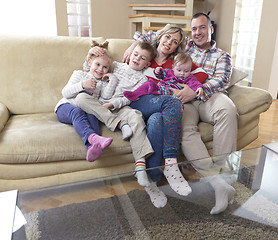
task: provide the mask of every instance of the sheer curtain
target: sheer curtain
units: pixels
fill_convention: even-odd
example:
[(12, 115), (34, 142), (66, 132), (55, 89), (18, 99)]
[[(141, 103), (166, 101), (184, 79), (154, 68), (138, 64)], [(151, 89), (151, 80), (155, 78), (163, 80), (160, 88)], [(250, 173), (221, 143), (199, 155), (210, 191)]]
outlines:
[(87, 37), (91, 36), (91, 13), (90, 8), (91, 10), (90, 4), (91, 0), (67, 0), (67, 6), (68, 26), (69, 36), (72, 36)]
[(232, 56), (232, 64), (248, 74), (248, 77), (239, 84), (245, 85), (252, 86), (252, 81), (254, 66), (257, 44), (259, 28), (260, 24), (261, 14), (263, 0), (236, 0), (236, 8), (234, 24), (233, 39), (233, 43), (231, 52)]
[(29, 35), (49, 35), (56, 36), (57, 34), (56, 20), (55, 5), (55, 0), (0, 0), (0, 34), (6, 34)]

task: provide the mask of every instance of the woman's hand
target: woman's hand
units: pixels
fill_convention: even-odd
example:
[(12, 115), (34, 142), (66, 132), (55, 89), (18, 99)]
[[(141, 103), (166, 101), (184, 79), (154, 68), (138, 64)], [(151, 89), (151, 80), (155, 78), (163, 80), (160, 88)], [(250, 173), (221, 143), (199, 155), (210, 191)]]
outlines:
[(130, 59), (130, 57), (134, 49), (137, 45), (137, 44), (140, 42), (136, 41), (135, 42), (131, 44), (131, 45), (125, 52), (123, 56), (122, 62), (123, 61), (124, 63), (128, 63)]
[(173, 95), (178, 98), (179, 98), (182, 103), (186, 103), (194, 99), (195, 97), (196, 99), (197, 93), (193, 90), (187, 85), (185, 84), (179, 84), (179, 85), (184, 88), (180, 90), (176, 89), (172, 89), (173, 91)]
[(95, 46), (89, 50), (87, 57), (87, 61), (89, 61), (89, 60), (92, 56), (93, 55), (98, 56), (102, 56), (104, 54), (103, 49), (103, 48), (96, 46)]
[(97, 83), (95, 79), (91, 78), (92, 79), (85, 80), (81, 82), (83, 90), (84, 89), (93, 90), (97, 89), (96, 88)]

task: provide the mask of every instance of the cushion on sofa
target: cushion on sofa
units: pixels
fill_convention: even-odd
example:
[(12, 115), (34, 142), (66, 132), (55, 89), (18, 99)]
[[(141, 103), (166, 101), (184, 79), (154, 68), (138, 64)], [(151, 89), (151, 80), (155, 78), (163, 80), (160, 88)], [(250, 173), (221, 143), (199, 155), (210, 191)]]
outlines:
[(112, 54), (114, 62), (115, 61), (122, 62), (123, 55), (125, 51), (134, 41), (135, 40), (127, 39), (106, 39), (108, 40), (105, 40), (109, 42), (108, 47), (108, 51)]
[(248, 74), (242, 71), (235, 67), (232, 67), (232, 73), (229, 86), (230, 87), (234, 85), (238, 82), (239, 82), (248, 76)]
[[(45, 37), (21, 36), (19, 41), (18, 36), (0, 36), (0, 48), (1, 58), (6, 60), (0, 62), (0, 77), (1, 81), (0, 94), (0, 103), (5, 104), (11, 114), (25, 114), (32, 113), (51, 112), (58, 101), (61, 97), (61, 91), (69, 79), (73, 71), (77, 69), (82, 69), (82, 65), (89, 49), (92, 38), (59, 37)], [(104, 38), (93, 38), (97, 41), (103, 42)]]
[[(86, 157), (86, 149), (80, 137), (71, 125), (63, 124), (57, 121), (56, 113), (39, 113), (37, 114), (17, 115), (11, 116), (5, 127), (5, 131), (0, 132), (0, 163), (35, 163), (65, 161), (80, 160), (84, 161)], [(131, 153), (130, 142), (121, 140), (121, 133), (118, 129), (113, 136), (114, 142), (103, 152), (102, 157), (114, 156), (119, 155)], [(111, 136), (111, 132), (107, 127), (101, 128), (103, 136)]]
[(228, 90), (229, 96), (235, 104), (237, 107), (238, 112), (240, 115), (248, 113), (259, 107), (263, 105), (270, 105), (272, 101), (272, 98), (268, 91), (262, 89), (251, 87), (232, 85)]
[(7, 108), (4, 104), (0, 103), (0, 133), (1, 131), (4, 127), (10, 116), (9, 112)]

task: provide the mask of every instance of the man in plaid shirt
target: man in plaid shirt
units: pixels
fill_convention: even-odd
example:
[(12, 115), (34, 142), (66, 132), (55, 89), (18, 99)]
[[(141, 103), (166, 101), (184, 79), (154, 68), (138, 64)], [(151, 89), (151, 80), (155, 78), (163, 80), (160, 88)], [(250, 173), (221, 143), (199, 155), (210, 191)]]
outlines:
[[(236, 150), (237, 134), (237, 111), (236, 107), (232, 101), (227, 95), (227, 89), (229, 85), (231, 73), (231, 58), (228, 53), (216, 47), (216, 42), (210, 39), (214, 29), (208, 15), (204, 13), (198, 13), (193, 16), (191, 24), (192, 32), (192, 40), (187, 39), (185, 50), (191, 57), (194, 63), (205, 71), (209, 76), (204, 84), (204, 93), (201, 99), (196, 99), (196, 92), (184, 84), (182, 90), (173, 89), (174, 95), (180, 99), (184, 103), (183, 121), (182, 150), (188, 161), (205, 158), (209, 161), (193, 161), (192, 163), (199, 173), (205, 176), (208, 175), (208, 169), (217, 168), (210, 159), (210, 156), (198, 130), (198, 123), (200, 120), (214, 125), (213, 138), (213, 156), (231, 153)], [(225, 210), (229, 202), (234, 197), (234, 189), (218, 176), (210, 179), (209, 181), (215, 191), (216, 201), (215, 207), (211, 210), (211, 214), (216, 214)], [(151, 41), (157, 35), (154, 32), (143, 34), (136, 32), (134, 36), (134, 40), (145, 41)]]

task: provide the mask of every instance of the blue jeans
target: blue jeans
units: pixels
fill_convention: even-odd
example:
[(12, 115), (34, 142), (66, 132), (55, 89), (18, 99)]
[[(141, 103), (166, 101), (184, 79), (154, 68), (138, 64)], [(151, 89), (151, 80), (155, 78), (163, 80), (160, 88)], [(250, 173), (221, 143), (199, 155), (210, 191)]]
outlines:
[(87, 150), (90, 145), (90, 144), (87, 140), (89, 136), (93, 133), (100, 134), (99, 124), (98, 120), (94, 115), (90, 114), (88, 114), (81, 109), (69, 103), (66, 103), (59, 106), (56, 112), (57, 118), (59, 122), (73, 125), (73, 126), (76, 131), (80, 136), (86, 147)]
[[(147, 159), (147, 168), (161, 166), (163, 158), (177, 158), (179, 150), (180, 145), (181, 133), (181, 121), (183, 110), (183, 105), (178, 98), (170, 95), (144, 95), (139, 98), (139, 100), (131, 103), (129, 106), (140, 111), (141, 111), (147, 123), (147, 135), (151, 143), (155, 153)], [(152, 180), (156, 182), (160, 179), (161, 175), (161, 171), (158, 169), (152, 169), (148, 171), (148, 173)]]

